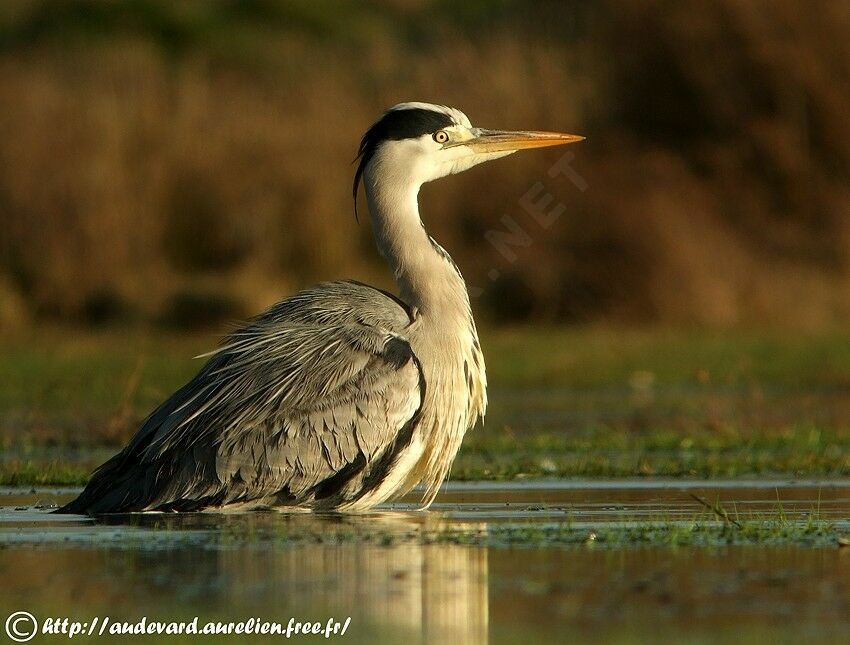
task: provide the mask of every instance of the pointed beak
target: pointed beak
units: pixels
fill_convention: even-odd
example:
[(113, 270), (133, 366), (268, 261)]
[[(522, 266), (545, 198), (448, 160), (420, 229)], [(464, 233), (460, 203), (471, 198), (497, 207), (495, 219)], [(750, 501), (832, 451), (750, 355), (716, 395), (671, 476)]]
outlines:
[(502, 152), (564, 145), (584, 140), (583, 136), (555, 132), (535, 131), (509, 131), (477, 129), (476, 136), (472, 139), (457, 143), (471, 147), (475, 152), (486, 153)]

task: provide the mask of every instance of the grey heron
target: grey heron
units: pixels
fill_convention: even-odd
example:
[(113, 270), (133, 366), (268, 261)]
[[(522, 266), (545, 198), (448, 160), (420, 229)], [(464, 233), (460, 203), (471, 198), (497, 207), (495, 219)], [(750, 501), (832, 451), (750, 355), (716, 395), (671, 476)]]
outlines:
[(485, 367), (465, 283), (450, 255), (426, 231), (419, 215), (418, 194), (422, 184), (525, 149), (573, 143), (583, 137), (553, 132), (488, 130), (472, 126), (466, 115), (457, 109), (413, 101), (393, 106), (370, 127), (360, 142), (354, 185), (355, 210), (360, 183), (364, 186), (377, 247), (390, 266), (399, 288), (399, 296), (353, 281), (325, 282), (281, 301), (231, 334), (208, 358), (198, 374), (151, 413), (125, 447), (96, 470), (80, 495), (57, 512), (93, 514), (144, 511), (196, 511), (205, 509), (287, 507), (360, 511), (424, 485), (423, 508), (429, 506), (447, 475), (465, 434), (485, 412), (487, 403)]

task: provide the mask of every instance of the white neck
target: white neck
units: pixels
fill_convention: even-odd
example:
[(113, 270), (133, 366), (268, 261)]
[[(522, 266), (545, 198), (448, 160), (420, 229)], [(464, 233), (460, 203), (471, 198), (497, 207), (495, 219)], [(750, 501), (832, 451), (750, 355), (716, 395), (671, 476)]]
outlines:
[(378, 249), (390, 265), (400, 290), (400, 297), (426, 317), (439, 319), (454, 313), (468, 319), (471, 315), (469, 301), (464, 281), (450, 257), (430, 238), (421, 221), (418, 204), (418, 193), (422, 183), (410, 180), (410, 174), (402, 172), (394, 173), (382, 170), (379, 181), (374, 180), (376, 175), (371, 163), (364, 174), (365, 191), (372, 218), (372, 224)]
[(392, 268), (403, 300), (415, 310), (415, 320), (410, 326), (407, 337), (425, 372), (427, 405), (423, 404), (423, 415), (419, 423), (428, 437), (416, 467), (402, 488), (408, 489), (421, 480), (427, 487), (426, 504), (432, 501), (447, 473), (465, 433), (486, 410), (486, 373), (466, 288), (460, 273), (447, 253), (430, 238), (420, 219), (417, 196), (422, 182), (410, 180), (417, 174), (399, 164), (377, 164), (369, 163), (364, 174), (365, 191), (371, 214), (377, 246)]

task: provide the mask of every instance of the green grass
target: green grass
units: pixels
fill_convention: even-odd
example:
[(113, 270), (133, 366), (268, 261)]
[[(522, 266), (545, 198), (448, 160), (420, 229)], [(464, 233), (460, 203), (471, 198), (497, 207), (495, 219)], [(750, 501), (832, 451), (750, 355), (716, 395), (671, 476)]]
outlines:
[(491, 435), (479, 432), (468, 437), (452, 470), (452, 478), (459, 480), (508, 480), (520, 477), (672, 477), (721, 478), (749, 476), (841, 477), (850, 475), (850, 433), (799, 427), (776, 432), (760, 432), (756, 429), (718, 433), (710, 430), (681, 432), (666, 430), (639, 433), (607, 428), (590, 429), (578, 435), (557, 434), (533, 434), (519, 437), (502, 432)]
[(430, 542), (496, 546), (518, 546), (535, 547), (565, 545), (607, 548), (621, 548), (631, 546), (681, 546), (778, 545), (825, 546), (838, 546), (844, 543), (844, 536), (832, 523), (821, 521), (794, 523), (772, 519), (744, 521), (737, 527), (720, 522), (697, 520), (683, 522), (647, 522), (626, 526), (601, 524), (593, 529), (575, 527), (568, 523), (546, 526), (491, 526), (485, 534), (465, 531), (445, 531), (426, 538)]
[[(629, 522), (574, 523), (570, 520), (545, 522), (539, 520), (513, 523), (492, 523), (476, 526), (454, 525), (400, 529), (369, 525), (326, 525), (319, 529), (287, 524), (285, 529), (263, 528), (250, 532), (220, 527), (218, 537), (230, 547), (241, 545), (274, 543), (283, 545), (314, 544), (330, 545), (357, 544), (392, 546), (403, 544), (443, 544), (496, 547), (586, 547), (590, 548), (731, 546), (754, 545), (793, 545), (813, 547), (845, 547), (848, 543), (845, 524), (837, 524), (813, 514), (809, 519), (798, 521), (789, 520), (776, 512), (755, 515), (733, 522), (719, 521), (710, 513), (699, 513), (689, 520), (673, 521), (661, 518)], [(181, 532), (172, 535), (180, 541)]]
[[(493, 436), (479, 430), (467, 438), (452, 469), (451, 480), (511, 480), (519, 478), (652, 477), (731, 478), (749, 476), (823, 477), (833, 478), (850, 476), (850, 435), (810, 428), (790, 429), (778, 434), (749, 431), (749, 436), (706, 432), (682, 434), (661, 430), (648, 434), (631, 434), (626, 431), (603, 429), (585, 431), (581, 436), (538, 434), (518, 438), (499, 431)], [(36, 449), (35, 456), (12, 459), (0, 464), (0, 485), (82, 485), (98, 464), (97, 460), (70, 463), (39, 457)]]
[[(518, 477), (623, 477), (648, 476), (731, 477), (754, 475), (842, 477), (850, 475), (850, 334), (770, 332), (633, 331), (537, 328), (483, 332), (492, 406), (485, 426), (469, 434), (451, 474), (454, 479), (510, 479)], [(61, 453), (67, 447), (118, 449), (146, 414), (201, 367), (192, 357), (215, 346), (217, 336), (108, 331), (97, 333), (55, 329), (0, 339), (0, 437), (0, 484), (81, 484), (103, 456), (70, 460)]]
[(493, 382), (499, 385), (526, 386), (565, 386), (581, 388), (599, 388), (634, 383), (647, 375), (656, 387), (711, 384), (731, 387), (840, 388), (850, 389), (850, 333), (819, 333), (776, 331), (626, 330), (571, 328), (529, 328), (482, 334), (485, 352)]
[(86, 482), (93, 468), (89, 466), (82, 466), (78, 464), (65, 464), (55, 461), (17, 460), (13, 460), (0, 465), (0, 485), (11, 486), (47, 485), (56, 486), (81, 486)]
[[(648, 377), (652, 386), (713, 385), (732, 387), (842, 388), (850, 390), (850, 333), (652, 331), (558, 328), (545, 327), (481, 332), (490, 382), (494, 387), (545, 387), (600, 388), (630, 386)], [(0, 339), (0, 367), (6, 377), (0, 385), (0, 413), (30, 405), (46, 411), (66, 411), (70, 405), (104, 412), (119, 406), (128, 383), (137, 375), (139, 380), (132, 402), (136, 411), (150, 407), (193, 374), (201, 364), (192, 357), (216, 346), (216, 333), (194, 335), (134, 332), (84, 332), (66, 329), (54, 329)]]
[[(525, 547), (580, 546), (604, 548), (621, 548), (631, 546), (715, 546), (750, 545), (844, 546), (846, 538), (840, 529), (828, 521), (789, 522), (777, 519), (749, 520), (742, 522), (738, 528), (721, 522), (696, 519), (682, 522), (649, 521), (629, 525), (603, 524), (593, 528), (573, 526), (570, 522), (546, 524), (493, 524), (481, 529), (449, 528), (402, 533), (392, 531), (372, 530), (367, 531), (347, 530), (283, 533), (276, 535), (276, 541), (286, 544), (343, 544), (352, 543), (391, 546), (401, 544), (449, 544), (496, 547)], [(263, 539), (256, 536), (249, 539)]]

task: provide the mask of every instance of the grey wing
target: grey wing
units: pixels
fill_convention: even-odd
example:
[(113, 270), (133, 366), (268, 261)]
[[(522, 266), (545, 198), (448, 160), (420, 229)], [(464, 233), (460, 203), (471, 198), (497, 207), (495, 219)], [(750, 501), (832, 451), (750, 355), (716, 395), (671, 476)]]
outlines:
[(61, 511), (95, 513), (140, 510), (188, 510), (246, 502), (331, 506), (353, 500), (379, 485), (390, 464), (410, 440), (424, 394), (425, 383), (421, 368), (403, 333), (411, 318), (401, 304), (382, 292), (356, 283), (327, 283), (287, 299), (233, 334), (211, 356), (199, 374), (151, 414), (125, 449), (97, 470), (81, 496)]

